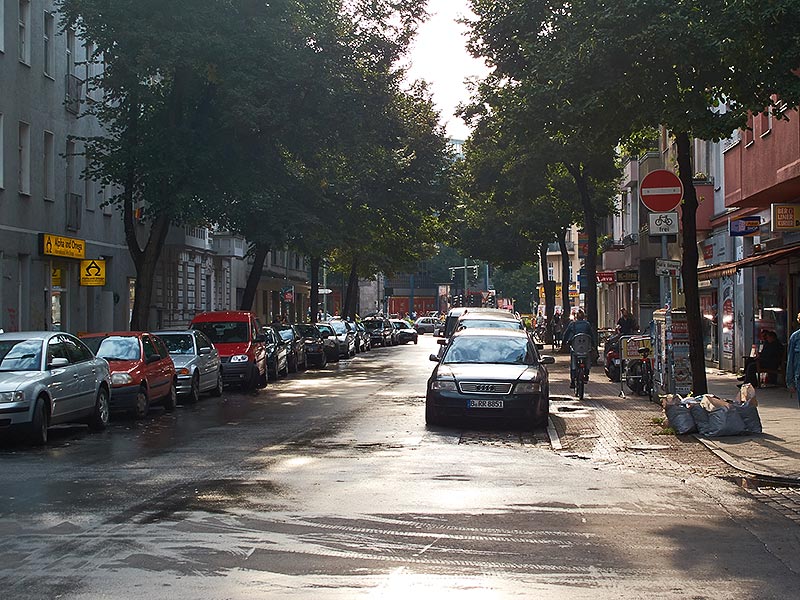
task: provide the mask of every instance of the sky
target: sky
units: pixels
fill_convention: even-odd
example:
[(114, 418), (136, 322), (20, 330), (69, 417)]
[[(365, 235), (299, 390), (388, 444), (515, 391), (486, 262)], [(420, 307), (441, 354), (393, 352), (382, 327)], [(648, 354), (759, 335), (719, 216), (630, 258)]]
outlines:
[(430, 19), (420, 26), (417, 37), (411, 49), (409, 75), (411, 79), (424, 79), (430, 83), (434, 101), (449, 136), (456, 139), (465, 139), (469, 134), (469, 129), (454, 113), (458, 104), (469, 100), (469, 91), (463, 80), (469, 77), (485, 75), (488, 71), (482, 61), (471, 57), (466, 48), (466, 27), (455, 22), (459, 18), (470, 14), (468, 0), (428, 0), (427, 9)]

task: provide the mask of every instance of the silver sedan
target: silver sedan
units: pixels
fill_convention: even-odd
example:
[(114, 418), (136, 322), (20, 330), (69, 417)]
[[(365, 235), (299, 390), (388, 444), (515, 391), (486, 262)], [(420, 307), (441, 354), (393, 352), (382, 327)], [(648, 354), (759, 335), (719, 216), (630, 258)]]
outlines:
[(0, 431), (18, 429), (25, 431), (33, 444), (42, 445), (47, 442), (48, 426), (73, 422), (87, 423), (93, 430), (103, 430), (109, 422), (109, 401), (110, 379), (109, 366), (105, 359), (97, 358), (81, 340), (66, 332), (20, 332), (0, 334)]
[(163, 331), (153, 333), (163, 340), (173, 361), (177, 375), (177, 394), (191, 403), (197, 402), (201, 393), (209, 392), (215, 396), (221, 396), (223, 387), (222, 376), (218, 351), (207, 336), (199, 330), (187, 330), (185, 331)]

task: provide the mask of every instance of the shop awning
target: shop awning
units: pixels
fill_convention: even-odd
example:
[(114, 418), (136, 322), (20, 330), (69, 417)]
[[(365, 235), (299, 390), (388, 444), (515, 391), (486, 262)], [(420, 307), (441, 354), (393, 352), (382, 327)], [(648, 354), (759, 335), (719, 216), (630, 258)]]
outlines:
[(795, 256), (800, 258), (800, 244), (795, 244), (783, 248), (762, 252), (741, 260), (728, 263), (727, 264), (704, 268), (698, 270), (698, 280), (709, 280), (732, 275), (738, 270), (745, 268), (775, 263), (781, 260)]

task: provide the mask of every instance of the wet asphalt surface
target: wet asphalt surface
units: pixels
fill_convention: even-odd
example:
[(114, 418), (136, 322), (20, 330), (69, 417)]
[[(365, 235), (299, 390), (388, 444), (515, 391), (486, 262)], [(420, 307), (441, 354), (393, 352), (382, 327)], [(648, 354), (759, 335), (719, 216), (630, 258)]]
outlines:
[(424, 385), (433, 365), (426, 358), (437, 346), (428, 334), (417, 345), (379, 349), (322, 370), (293, 375), (253, 395), (227, 389), (221, 398), (206, 397), (169, 415), (156, 408), (143, 422), (118, 417), (105, 433), (91, 434), (83, 427), (52, 428), (49, 446), (39, 449), (8, 441), (0, 446), (0, 596), (5, 599), (173, 598), (177, 599), (316, 598), (516, 599), (526, 598), (791, 598), (800, 584), (799, 526), (722, 479), (639, 470), (558, 455), (550, 446), (546, 433), (457, 427), (425, 428)]

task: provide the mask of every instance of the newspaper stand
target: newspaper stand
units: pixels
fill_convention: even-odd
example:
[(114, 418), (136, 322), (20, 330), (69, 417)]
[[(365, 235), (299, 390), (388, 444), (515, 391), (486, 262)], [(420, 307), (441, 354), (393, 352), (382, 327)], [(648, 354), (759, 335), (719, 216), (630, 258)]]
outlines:
[(675, 393), (686, 397), (692, 390), (692, 374), (689, 353), (688, 327), (686, 315), (686, 311), (682, 309), (676, 309), (669, 311), (665, 309), (655, 311), (653, 317), (655, 329), (654, 334), (655, 347), (654, 352), (654, 380), (659, 393)]

